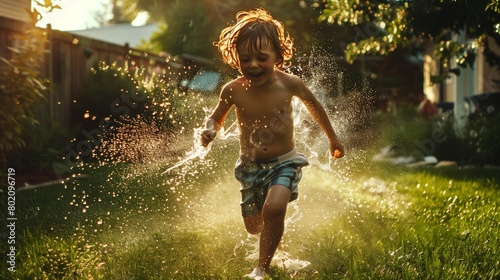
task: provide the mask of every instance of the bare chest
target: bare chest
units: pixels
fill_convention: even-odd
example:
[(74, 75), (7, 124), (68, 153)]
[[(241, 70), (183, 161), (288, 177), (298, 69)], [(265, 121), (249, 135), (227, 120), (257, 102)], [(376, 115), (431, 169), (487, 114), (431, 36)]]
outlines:
[(241, 94), (235, 103), (238, 116), (248, 121), (264, 121), (265, 119), (269, 120), (277, 117), (281, 118), (287, 114), (291, 114), (292, 108), (291, 102), (292, 96), (285, 91), (276, 91), (272, 92), (260, 93), (245, 92)]

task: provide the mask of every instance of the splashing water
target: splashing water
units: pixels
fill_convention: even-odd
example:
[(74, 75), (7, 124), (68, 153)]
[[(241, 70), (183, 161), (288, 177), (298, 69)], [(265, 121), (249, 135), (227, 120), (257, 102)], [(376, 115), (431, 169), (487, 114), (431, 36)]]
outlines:
[(211, 148), (210, 147), (204, 147), (200, 145), (199, 141), (199, 137), (196, 137), (201, 134), (202, 128), (198, 128), (194, 130), (193, 141), (194, 141), (192, 149), (188, 151), (183, 159), (178, 162), (161, 173), (162, 176), (166, 173), (170, 172), (170, 171), (179, 167), (197, 158), (204, 159), (205, 157), (209, 152)]
[[(140, 118), (132, 118), (122, 124), (97, 152), (103, 154), (105, 163), (133, 163), (124, 169), (117, 171), (111, 171), (102, 188), (96, 188), (96, 194), (80, 192), (79, 186), (74, 186), (75, 194), (72, 203), (76, 214), (88, 221), (90, 225), (78, 226), (76, 233), (120, 233), (127, 245), (137, 243), (141, 233), (150, 232), (167, 232), (171, 229), (190, 231), (201, 228), (228, 226), (241, 230), (234, 222), (223, 224), (228, 215), (228, 196), (225, 192), (230, 193), (237, 208), (237, 188), (231, 190), (228, 185), (236, 187), (238, 182), (229, 180), (231, 165), (226, 162), (216, 162), (209, 156), (210, 152), (222, 154), (221, 146), (236, 143), (238, 132), (237, 122), (232, 122), (218, 133), (216, 141), (205, 148), (200, 145), (199, 135), (204, 128), (198, 127), (193, 130), (192, 142), (179, 136), (180, 147), (172, 147), (177, 145), (174, 134), (160, 126)], [(332, 81), (338, 81), (337, 76), (338, 71), (333, 60), (326, 56), (309, 63), (309, 76), (304, 76), (307, 85), (327, 109), (336, 132), (344, 143), (355, 142), (350, 140), (356, 132), (352, 128), (362, 128), (368, 114), (369, 95), (364, 95), (362, 90), (331, 96)], [(340, 160), (334, 160), (329, 156), (328, 140), (309, 115), (298, 99), (293, 99), (295, 136), (298, 149), (308, 157), (310, 164), (320, 170), (328, 172), (329, 180), (348, 181), (351, 175), (350, 164), (365, 160), (362, 153), (356, 154), (348, 150), (347, 157)], [(286, 240), (277, 251), (272, 264), (288, 271), (297, 271), (310, 266), (310, 262), (296, 257), (294, 251), (288, 249)], [(258, 236), (249, 236), (234, 246), (235, 254), (245, 248), (245, 259), (252, 261), (258, 259)], [(149, 108), (150, 110), (170, 108), (175, 105), (193, 112), (191, 96), (187, 95), (179, 96), (177, 100), (163, 91), (168, 100), (158, 99), (157, 104), (169, 104), (161, 108)], [(295, 202), (290, 204), (290, 215), (285, 222), (285, 239), (287, 233), (293, 232), (306, 209), (301, 210)], [(195, 120), (191, 126), (173, 112), (164, 112), (153, 115), (156, 117), (169, 118), (176, 127), (195, 127), (203, 120)], [(97, 205), (106, 203), (120, 206), (95, 215), (92, 208)], [(197, 212), (208, 211), (212, 216), (212, 220)], [(220, 182), (220, 177), (212, 174), (224, 174), (228, 181)], [(209, 172), (212, 177), (210, 182), (203, 181)], [(324, 188), (334, 188), (331, 183), (324, 183)], [(230, 149), (228, 153), (237, 154), (236, 149)], [(90, 166), (85, 165), (86, 172), (92, 171)], [(319, 216), (332, 216), (319, 211)], [(167, 153), (169, 149), (174, 150), (173, 156)], [(204, 109), (205, 116), (211, 109)], [(218, 156), (227, 159), (230, 155)], [(195, 189), (200, 186), (204, 187), (200, 191)], [(318, 223), (327, 221), (322, 218)], [(212, 196), (219, 196), (218, 201)], [(113, 187), (105, 186), (112, 183)]]
[[(341, 70), (331, 55), (323, 54), (319, 51), (311, 54), (307, 65), (300, 68), (305, 71), (309, 73), (301, 75), (308, 87), (318, 99), (330, 115), (332, 125), (346, 147), (354, 144), (367, 143), (371, 133), (366, 128), (370, 120), (373, 103), (373, 97), (370, 90), (360, 85), (346, 85)], [(308, 159), (310, 164), (324, 170), (334, 172), (345, 181), (349, 180), (348, 172), (342, 172), (341, 168), (347, 166), (339, 164), (337, 160), (331, 157), (329, 151), (328, 140), (311, 117), (304, 106), (298, 98), (294, 98), (292, 102), (296, 144)], [(199, 127), (194, 130), (192, 147), (181, 160), (163, 172), (162, 175), (196, 159), (204, 159), (211, 149), (212, 142), (206, 149), (202, 147), (198, 141), (203, 128)], [(235, 139), (238, 134), (237, 122), (233, 121), (227, 129), (222, 128), (216, 138), (222, 140)], [(364, 155), (360, 152), (350, 154), (341, 161), (365, 161)], [(211, 109), (204, 108), (205, 114), (209, 113)], [(344, 90), (348, 86), (350, 90)], [(332, 92), (331, 88), (336, 89)]]
[[(285, 246), (283, 241), (278, 248), (271, 262), (271, 265), (284, 269), (289, 272), (293, 272), (298, 271), (305, 268), (311, 264), (309, 261), (301, 260), (297, 258), (293, 258), (290, 253), (286, 252), (284, 249)], [(245, 240), (242, 240), (238, 243), (236, 245), (233, 251), (235, 256), (238, 250), (245, 247), (246, 253), (245, 260), (254, 261), (258, 260), (259, 256), (259, 241), (260, 235), (253, 235), (249, 234)], [(294, 201), (291, 205), (294, 211), (285, 221), (285, 229), (290, 225), (295, 223), (301, 219), (302, 215), (297, 204)]]
[[(199, 137), (200, 139), (201, 132), (205, 129), (200, 127), (195, 129), (194, 128), (193, 141), (193, 145), (191, 149), (186, 153), (185, 157), (178, 162), (161, 173), (163, 175), (195, 159), (204, 159), (211, 149), (211, 143), (206, 147), (201, 146)], [(217, 135), (217, 139), (218, 138), (222, 140), (227, 140), (228, 138), (236, 136), (238, 133), (236, 127), (236, 121), (231, 124), (227, 130), (221, 129)]]
[[(316, 56), (308, 64), (310, 76), (304, 76), (306, 84), (322, 104), (330, 115), (332, 124), (343, 143), (347, 142), (346, 148), (350, 145), (349, 138), (362, 129), (366, 135), (366, 124), (369, 118), (371, 106), (371, 96), (367, 90), (359, 87), (351, 86), (356, 89), (346, 93), (338, 87), (335, 97), (331, 94), (332, 83), (336, 81), (340, 83), (338, 75), (340, 70), (331, 56)], [(332, 159), (329, 152), (328, 140), (309, 114), (304, 106), (298, 98), (294, 98), (293, 103), (294, 110), (293, 114), (295, 130), (295, 137), (298, 148), (306, 155), (311, 165), (334, 174), (340, 181), (350, 181), (350, 162), (365, 161), (363, 153), (349, 153), (347, 157), (340, 160)], [(190, 150), (186, 152), (183, 158), (161, 173), (162, 175), (184, 166), (189, 165), (196, 160), (202, 160), (208, 155), (212, 148), (212, 142), (206, 149), (200, 145), (199, 137), (204, 128), (200, 127), (194, 129), (193, 144)], [(295, 272), (308, 267), (311, 263), (306, 260), (295, 258), (285, 250), (286, 242), (278, 248), (273, 259), (272, 264), (288, 271)], [(258, 259), (259, 245), (259, 235), (249, 235), (246, 239), (236, 243), (234, 250), (234, 255), (241, 249), (245, 249), (245, 260), (254, 261)], [(236, 121), (229, 125), (227, 129), (222, 128), (217, 137), (218, 142), (237, 139), (238, 130)], [(302, 213), (296, 203), (290, 203), (293, 210), (292, 214), (285, 220), (285, 234), (293, 224), (301, 219)], [(207, 114), (211, 109), (204, 109)]]
[(324, 107), (337, 134), (346, 149), (346, 157), (339, 160), (331, 157), (329, 151), (328, 139), (309, 114), (298, 98), (293, 101), (295, 126), (295, 136), (297, 145), (307, 157), (311, 165), (322, 170), (334, 173), (342, 181), (350, 181), (350, 169), (352, 165), (366, 162), (366, 156), (362, 149), (355, 149), (370, 144), (373, 132), (368, 129), (371, 121), (374, 97), (371, 90), (361, 83), (355, 83), (349, 80), (331, 55), (325, 54), (320, 51), (312, 51), (307, 64), (301, 72), (306, 72), (300, 75), (313, 93)]

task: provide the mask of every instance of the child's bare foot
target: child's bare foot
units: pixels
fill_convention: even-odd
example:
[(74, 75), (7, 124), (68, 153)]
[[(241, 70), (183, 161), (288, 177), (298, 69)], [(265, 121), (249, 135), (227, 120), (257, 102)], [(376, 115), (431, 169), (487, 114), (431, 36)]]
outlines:
[(257, 267), (250, 273), (243, 276), (246, 278), (257, 280), (263, 280), (266, 275), (265, 271), (262, 269), (258, 267)]

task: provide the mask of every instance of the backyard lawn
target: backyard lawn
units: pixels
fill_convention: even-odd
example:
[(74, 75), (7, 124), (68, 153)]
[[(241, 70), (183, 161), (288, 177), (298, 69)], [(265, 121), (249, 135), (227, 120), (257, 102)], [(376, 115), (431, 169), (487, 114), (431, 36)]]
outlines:
[[(233, 175), (233, 167), (238, 153), (235, 141), (221, 141), (213, 146), (207, 157), (190, 161), (164, 174), (178, 159), (144, 163), (86, 163), (79, 171), (89, 177), (70, 180), (61, 184), (16, 192), (15, 273), (8, 270), (9, 255), (2, 253), (1, 279), (239, 279), (255, 266), (257, 238), (246, 234), (240, 215), (238, 186)], [(331, 163), (330, 170), (313, 165), (305, 168), (298, 201), (290, 204), (284, 238), (274, 263), (273, 279), (500, 279), (500, 177), (497, 170), (478, 168), (452, 168), (444, 169), (424, 168), (410, 169), (406, 167), (372, 162), (368, 154), (359, 153)], [(8, 252), (7, 229), (3, 227), (2, 252)], [(1, 191), (2, 211), (7, 208), (7, 190)]]

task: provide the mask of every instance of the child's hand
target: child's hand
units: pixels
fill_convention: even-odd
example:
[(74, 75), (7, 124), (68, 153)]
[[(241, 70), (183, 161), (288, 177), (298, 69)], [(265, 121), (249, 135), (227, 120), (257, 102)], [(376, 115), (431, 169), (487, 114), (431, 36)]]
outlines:
[(330, 149), (330, 153), (333, 158), (342, 158), (345, 154), (343, 145), (336, 139), (332, 141), (331, 140), (329, 145)]
[(201, 133), (201, 144), (203, 147), (207, 147), (210, 142), (213, 141), (216, 136), (217, 132), (218, 131), (207, 129)]

